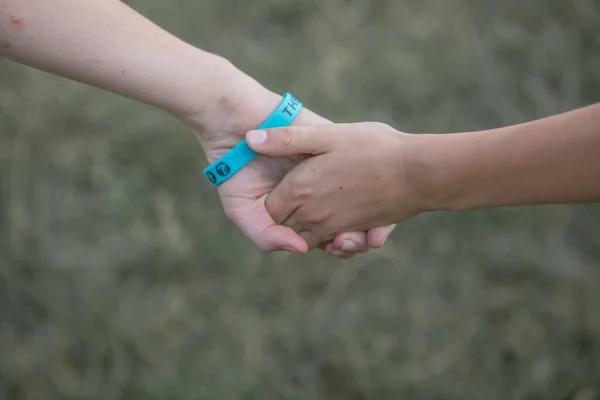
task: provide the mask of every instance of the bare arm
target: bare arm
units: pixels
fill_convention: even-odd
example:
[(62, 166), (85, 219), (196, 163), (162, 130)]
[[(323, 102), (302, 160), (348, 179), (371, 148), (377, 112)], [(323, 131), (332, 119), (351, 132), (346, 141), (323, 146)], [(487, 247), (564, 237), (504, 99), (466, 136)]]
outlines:
[(593, 105), (582, 109), (524, 124), (483, 132), (420, 137), (414, 148), (417, 170), (422, 169), (431, 194), (434, 208), (454, 210), (466, 210), (501, 206), (600, 202), (600, 105)]
[(26, 0), (0, 0), (0, 51), (7, 57), (21, 63), (61, 76), (110, 91), (166, 110), (180, 116), (197, 115), (201, 110), (214, 109), (214, 103), (231, 107), (236, 93), (258, 85), (223, 59), (189, 45), (160, 28), (118, 0)]

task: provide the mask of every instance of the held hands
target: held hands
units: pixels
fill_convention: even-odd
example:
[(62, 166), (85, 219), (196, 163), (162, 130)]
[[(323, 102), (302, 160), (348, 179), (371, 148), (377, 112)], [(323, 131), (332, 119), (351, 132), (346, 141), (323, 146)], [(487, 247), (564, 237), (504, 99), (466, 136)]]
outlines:
[[(271, 192), (266, 199), (266, 209), (276, 222), (297, 232), (313, 247), (332, 238), (341, 231), (361, 231), (402, 221), (428, 209), (419, 190), (411, 158), (411, 144), (418, 136), (400, 132), (384, 124), (376, 123), (361, 123), (357, 124), (330, 124), (311, 127), (293, 127), (248, 132), (247, 141), (251, 148), (261, 154), (275, 157), (305, 155), (313, 156), (292, 169)], [(378, 231), (369, 231), (368, 238), (370, 245), (382, 244), (383, 238)]]
[[(350, 258), (356, 253), (367, 251), (371, 247), (380, 247), (394, 226), (375, 229), (369, 233), (361, 231), (339, 231), (340, 235), (333, 235), (317, 243), (311, 242), (308, 247), (306, 241), (289, 227), (278, 225), (267, 211), (265, 204), (267, 196), (285, 175), (309, 156), (305, 155), (283, 155), (279, 157), (267, 157), (259, 155), (250, 163), (218, 188), (225, 213), (259, 249), (266, 252), (278, 250), (284, 250), (301, 253), (319, 245), (331, 255), (342, 258)], [(260, 124), (281, 101), (281, 97), (270, 94), (266, 96), (256, 93), (246, 97), (263, 100), (243, 104), (239, 102), (233, 107), (234, 111), (227, 115), (219, 115), (218, 109), (211, 118), (212, 124), (199, 129), (193, 120), (185, 121), (196, 133), (206, 153), (209, 163), (214, 162), (242, 140), (244, 133)], [(303, 110), (294, 123), (296, 125), (309, 125), (328, 124), (327, 120), (307, 110)]]

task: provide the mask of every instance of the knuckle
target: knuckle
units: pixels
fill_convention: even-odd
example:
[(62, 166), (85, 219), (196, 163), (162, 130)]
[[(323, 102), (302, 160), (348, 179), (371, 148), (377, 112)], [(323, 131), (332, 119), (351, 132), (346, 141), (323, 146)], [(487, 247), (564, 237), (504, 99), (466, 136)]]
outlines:
[(281, 203), (277, 197), (277, 195), (270, 194), (266, 197), (265, 202), (265, 207), (268, 213), (272, 215), (278, 213), (280, 206)]
[(292, 127), (285, 127), (283, 133), (283, 146), (287, 148), (292, 147), (293, 147), (295, 140), (295, 134), (296, 136), (295, 129)]
[(292, 182), (291, 186), (291, 190), (292, 198), (299, 200), (304, 200), (311, 197), (314, 192), (313, 184), (310, 180), (305, 177), (298, 177)]
[(301, 197), (309, 197), (315, 194), (317, 187), (318, 182), (320, 182), (323, 177), (321, 171), (309, 166), (310, 167), (304, 168), (293, 176), (290, 182), (294, 191)]
[(270, 247), (265, 244), (259, 244), (257, 246), (260, 252), (264, 254), (269, 253), (272, 251)]
[(297, 198), (301, 197), (302, 194), (305, 190), (306, 180), (302, 175), (304, 174), (295, 174), (290, 181), (290, 192), (293, 198), (297, 199)]
[(309, 224), (313, 225), (317, 225), (322, 221), (322, 217), (317, 213), (313, 212), (314, 213), (311, 213), (306, 216), (306, 220)]

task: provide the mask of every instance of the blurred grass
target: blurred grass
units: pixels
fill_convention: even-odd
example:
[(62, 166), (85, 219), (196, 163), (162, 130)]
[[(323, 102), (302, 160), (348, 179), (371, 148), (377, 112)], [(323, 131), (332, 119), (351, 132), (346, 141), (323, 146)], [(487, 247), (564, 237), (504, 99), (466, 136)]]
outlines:
[[(464, 213), (423, 215), (400, 226), (384, 249), (343, 263), (317, 253), (302, 257), (285, 254), (260, 255), (223, 215), (215, 192), (200, 176), (204, 161), (200, 148), (182, 126), (160, 112), (122, 98), (2, 61), (0, 68), (0, 399), (487, 399), (600, 399), (600, 212), (598, 205), (502, 209)], [(274, 91), (292, 91), (312, 109), (336, 121), (379, 120), (409, 132), (442, 132), (489, 128), (526, 121), (595, 102), (600, 96), (600, 4), (593, 0), (468, 1), (416, 0), (271, 0), (137, 1), (127, 2), (160, 25), (193, 44), (225, 56)]]

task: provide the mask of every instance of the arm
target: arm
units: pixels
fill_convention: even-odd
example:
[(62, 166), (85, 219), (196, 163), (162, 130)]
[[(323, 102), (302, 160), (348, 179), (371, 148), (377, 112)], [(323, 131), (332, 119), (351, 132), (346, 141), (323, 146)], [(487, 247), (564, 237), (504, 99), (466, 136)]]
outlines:
[(230, 113), (238, 100), (236, 96), (244, 92), (268, 98), (268, 93), (257, 83), (236, 69), (224, 59), (196, 48), (170, 35), (118, 0), (88, 0), (84, 1), (62, 0), (30, 0), (26, 1), (0, 0), (0, 50), (7, 57), (23, 64), (125, 96), (132, 99), (158, 107), (185, 118), (189, 117), (203, 122), (208, 119), (208, 111), (213, 111), (217, 104), (221, 113)]
[(425, 176), (433, 207), (437, 209), (466, 210), (503, 206), (600, 202), (600, 104), (524, 124), (483, 132), (434, 136), (424, 136), (414, 143), (416, 169)]
[[(0, 0), (0, 55), (35, 68), (103, 89), (165, 110), (183, 121), (197, 136), (210, 162), (214, 161), (243, 139), (243, 133), (259, 125), (278, 105), (281, 98), (236, 68), (224, 59), (191, 46), (163, 30), (118, 0)], [(258, 159), (218, 189), (225, 212), (234, 223), (263, 251), (284, 250), (303, 252), (307, 250), (305, 241), (290, 229), (275, 224), (264, 209), (264, 197), (285, 174), (298, 163), (298, 159)], [(354, 248), (328, 247), (331, 254), (344, 257), (367, 249), (367, 235), (362, 232), (350, 232), (345, 236), (357, 244)], [(310, 125), (327, 123), (325, 119), (304, 109), (295, 123), (299, 125)], [(382, 238), (386, 238), (390, 228), (377, 231)]]
[(256, 151), (270, 155), (313, 154), (312, 158), (294, 169), (273, 191), (267, 200), (267, 208), (275, 220), (298, 231), (310, 231), (314, 242), (342, 230), (361, 229), (401, 221), (423, 212), (434, 210), (468, 210), (503, 206), (600, 202), (600, 104), (583, 109), (520, 125), (482, 132), (439, 135), (412, 135), (399, 132), (386, 125), (373, 123), (282, 129), (248, 133), (247, 140)]

